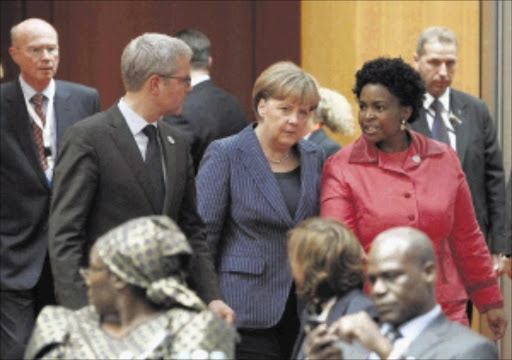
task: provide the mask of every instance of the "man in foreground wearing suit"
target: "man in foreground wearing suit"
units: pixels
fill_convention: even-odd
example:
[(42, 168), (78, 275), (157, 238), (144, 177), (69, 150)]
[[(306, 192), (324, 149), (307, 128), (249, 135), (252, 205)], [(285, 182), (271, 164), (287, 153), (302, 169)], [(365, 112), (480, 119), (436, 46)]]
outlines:
[(212, 64), (212, 58), (210, 54), (210, 41), (203, 33), (194, 29), (183, 29), (174, 36), (185, 42), (193, 51), (191, 62), (192, 91), (184, 101), (181, 115), (164, 118), (171, 124), (183, 131), (188, 136), (196, 174), (205, 150), (212, 141), (235, 134), (242, 130), (247, 124), (244, 111), (238, 101), (230, 94), (218, 87), (211, 81), (209, 70)]
[(58, 36), (56, 31), (48, 22), (33, 18), (24, 21), (11, 28), (11, 40), (10, 55), (20, 69), (20, 75), (16, 80), (1, 85), (1, 107), (0, 130), (1, 157), (0, 168), (1, 210), (0, 223), (1, 285), (0, 308), (1, 313), (0, 358), (21, 358), (37, 314), (44, 305), (54, 303), (53, 281), (47, 256), (47, 226), (50, 198), (50, 187), (53, 170), (53, 162), (63, 134), (68, 127), (79, 120), (100, 111), (99, 95), (95, 89), (76, 84), (53, 79), (58, 68), (59, 56)]
[(193, 167), (187, 143), (181, 134), (161, 120), (162, 115), (179, 114), (182, 103), (190, 89), (189, 61), (191, 56), (191, 49), (182, 41), (165, 35), (152, 33), (142, 35), (132, 40), (124, 49), (121, 60), (121, 71), (126, 94), (108, 110), (86, 119), (72, 127), (65, 135), (56, 165), (53, 196), (51, 206), (49, 238), (50, 259), (55, 276), (56, 295), (59, 303), (73, 309), (77, 309), (87, 304), (86, 287), (79, 274), (79, 268), (87, 265), (87, 254), (97, 238), (109, 230), (130, 219), (155, 214), (164, 214), (175, 220), (187, 237), (194, 251), (190, 280), (193, 288), (204, 301), (216, 312), (230, 322), (234, 321), (234, 313), (223, 301), (210, 252), (205, 240), (204, 225), (197, 212)]
[[(380, 326), (364, 312), (342, 317), (328, 329), (323, 324), (312, 332), (306, 344), (306, 353), (309, 359), (342, 358), (354, 358), (352, 354), (343, 353), (336, 343), (341, 338), (348, 350), (358, 349), (358, 359), (498, 359), (497, 349), (491, 342), (466, 327), (448, 320), (442, 313), (435, 295), (436, 272), (435, 255), (429, 238), (417, 229), (401, 227), (385, 231), (378, 235), (372, 245), (368, 260), (368, 278), (371, 288), (370, 293), (378, 314)], [(496, 339), (504, 335), (506, 322), (493, 330)]]
[(411, 128), (425, 135), (448, 144), (457, 152), (469, 185), (478, 222), (487, 242), (498, 277), (505, 273), (511, 252), (511, 244), (505, 239), (505, 179), (501, 154), (494, 125), (484, 102), (479, 99), (450, 87), (456, 71), (457, 61), (457, 42), (454, 34), (449, 28), (431, 27), (422, 32), (418, 40), (414, 63), (425, 83), (427, 92), (420, 118), (410, 124)]

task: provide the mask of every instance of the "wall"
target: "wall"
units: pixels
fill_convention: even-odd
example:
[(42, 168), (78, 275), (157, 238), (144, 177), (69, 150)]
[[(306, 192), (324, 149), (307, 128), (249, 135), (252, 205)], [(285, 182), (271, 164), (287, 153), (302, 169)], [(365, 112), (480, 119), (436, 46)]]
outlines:
[(212, 74), (214, 81), (237, 97), (246, 110), (248, 118), (252, 119), (250, 108), (250, 96), (255, 78), (261, 71), (275, 61), (288, 59), (300, 64), (300, 3), (285, 1), (259, 2), (245, 1), (70, 1), (46, 0), (42, 1), (13, 0), (1, 2), (1, 58), (5, 76), (2, 81), (12, 80), (19, 72), (8, 56), (9, 30), (11, 26), (28, 17), (40, 17), (53, 23), (59, 34), (61, 61), (57, 77), (61, 79), (78, 82), (95, 87), (99, 90), (103, 107), (108, 109), (123, 93), (119, 65), (122, 49), (133, 38), (145, 32), (158, 32), (172, 34), (185, 27), (194, 27), (204, 32), (211, 40), (214, 64)]
[[(353, 113), (357, 118), (357, 107), (351, 91), (354, 83), (355, 72), (367, 61), (380, 56), (401, 57), (407, 62), (412, 63), (417, 37), (424, 28), (431, 26), (447, 26), (454, 30), (459, 40), (459, 63), (454, 87), (479, 96), (479, 1), (301, 1), (301, 55), (303, 68), (317, 77), (321, 85), (340, 91), (353, 104)], [(359, 126), (354, 137), (335, 137), (342, 144), (346, 144), (360, 136)]]

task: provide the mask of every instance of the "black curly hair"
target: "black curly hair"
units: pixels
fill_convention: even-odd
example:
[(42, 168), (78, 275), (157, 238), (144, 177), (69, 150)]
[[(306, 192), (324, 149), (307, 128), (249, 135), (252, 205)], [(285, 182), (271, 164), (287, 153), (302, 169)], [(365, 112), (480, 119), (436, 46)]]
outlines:
[(400, 58), (377, 58), (377, 59), (366, 62), (361, 69), (356, 72), (356, 84), (352, 90), (359, 100), (359, 98), (363, 87), (368, 84), (380, 84), (386, 87), (388, 91), (399, 99), (400, 105), (412, 107), (412, 113), (407, 121), (414, 121), (419, 115), (419, 111), (423, 105), (425, 90), (424, 84), (418, 72)]

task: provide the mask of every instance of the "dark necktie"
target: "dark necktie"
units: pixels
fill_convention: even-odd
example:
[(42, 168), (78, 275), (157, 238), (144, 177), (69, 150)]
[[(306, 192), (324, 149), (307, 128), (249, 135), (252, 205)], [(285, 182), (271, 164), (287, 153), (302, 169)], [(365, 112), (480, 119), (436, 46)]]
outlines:
[(165, 196), (165, 189), (160, 148), (158, 143), (157, 134), (157, 128), (152, 125), (147, 125), (143, 130), (144, 134), (148, 137), (148, 142), (145, 157), (145, 162), (149, 172), (149, 174), (153, 181), (156, 197), (158, 201), (158, 210), (160, 214), (162, 212), (164, 196)]
[(435, 113), (434, 119), (432, 127), (432, 135), (434, 139), (447, 144), (450, 145), (449, 135), (448, 134), (448, 130), (445, 125), (441, 115), (442, 109), (442, 105), (438, 99), (435, 99), (431, 106), (434, 109)]
[[(35, 121), (32, 121), (32, 125), (34, 137), (35, 142), (41, 164), (45, 172), (48, 168), (48, 164), (44, 148), (44, 143), (42, 130)], [(44, 96), (40, 93), (38, 93), (33, 96), (31, 100), (34, 105), (35, 113), (40, 117), (43, 128), (45, 125), (45, 115), (43, 111), (42, 104)]]

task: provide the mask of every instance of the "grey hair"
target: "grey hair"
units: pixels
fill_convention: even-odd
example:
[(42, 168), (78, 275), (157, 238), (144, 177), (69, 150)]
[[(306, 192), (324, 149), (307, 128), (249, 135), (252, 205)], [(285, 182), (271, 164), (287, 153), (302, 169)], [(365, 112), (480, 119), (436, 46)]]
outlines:
[(441, 43), (448, 44), (454, 44), (457, 51), (457, 42), (456, 37), (454, 33), (451, 29), (443, 27), (429, 27), (423, 31), (418, 39), (417, 44), (416, 53), (418, 57), (422, 56), (425, 51), (424, 47), (426, 43), (432, 40), (436, 40)]
[(198, 69), (208, 69), (211, 44), (207, 36), (198, 30), (189, 28), (180, 31), (173, 36), (182, 40), (192, 49), (193, 53), (191, 60), (191, 66)]
[(147, 79), (153, 75), (171, 75), (177, 70), (178, 64), (178, 60), (184, 58), (189, 61), (192, 55), (192, 50), (182, 40), (171, 37), (167, 35), (155, 33), (146, 33), (130, 41), (124, 50), (121, 59), (121, 74), (126, 91), (134, 92), (140, 90)]
[(339, 133), (348, 136), (353, 135), (354, 131), (353, 116), (351, 106), (350, 104), (344, 96), (337, 92), (326, 88), (320, 88), (319, 91), (320, 97), (320, 101), (314, 115), (313, 120), (314, 123), (319, 123), (326, 126), (335, 133)]

